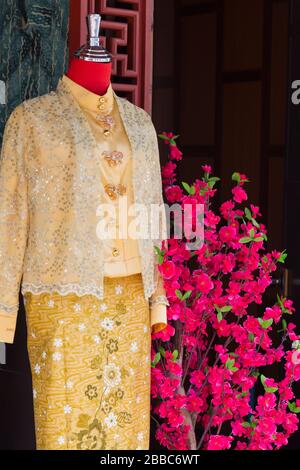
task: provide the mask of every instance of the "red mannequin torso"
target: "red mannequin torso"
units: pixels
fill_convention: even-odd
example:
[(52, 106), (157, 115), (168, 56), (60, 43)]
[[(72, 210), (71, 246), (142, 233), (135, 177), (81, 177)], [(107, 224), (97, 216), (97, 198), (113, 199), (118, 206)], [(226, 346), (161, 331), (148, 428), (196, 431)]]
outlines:
[(104, 95), (109, 87), (111, 79), (111, 73), (112, 63), (103, 63), (91, 62), (75, 58), (71, 60), (69, 68), (66, 74), (69, 78), (78, 84), (90, 91), (98, 95)]

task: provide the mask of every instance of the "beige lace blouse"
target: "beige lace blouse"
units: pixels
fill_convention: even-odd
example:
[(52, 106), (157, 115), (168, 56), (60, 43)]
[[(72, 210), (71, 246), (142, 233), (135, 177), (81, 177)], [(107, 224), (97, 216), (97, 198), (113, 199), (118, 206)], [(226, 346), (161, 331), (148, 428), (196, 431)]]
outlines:
[(0, 178), (0, 341), (13, 342), (17, 315), (20, 284), (23, 293), (57, 292), (62, 295), (74, 292), (78, 295), (91, 294), (103, 299), (103, 277), (128, 275), (138, 272), (142, 272), (145, 297), (151, 301), (151, 324), (154, 330), (162, 329), (167, 323), (166, 312), (167, 302), (161, 279), (157, 271), (154, 247), (159, 246), (166, 237), (165, 212), (161, 211), (158, 234), (154, 237), (139, 239), (99, 239), (99, 202), (117, 203), (125, 194), (129, 203), (142, 204), (146, 209), (145, 224), (150, 223), (151, 205), (163, 205), (157, 135), (149, 114), (115, 93), (110, 85), (106, 93), (100, 97), (76, 84), (64, 75), (59, 81), (56, 91), (27, 101), (16, 107), (7, 122), (1, 151)]

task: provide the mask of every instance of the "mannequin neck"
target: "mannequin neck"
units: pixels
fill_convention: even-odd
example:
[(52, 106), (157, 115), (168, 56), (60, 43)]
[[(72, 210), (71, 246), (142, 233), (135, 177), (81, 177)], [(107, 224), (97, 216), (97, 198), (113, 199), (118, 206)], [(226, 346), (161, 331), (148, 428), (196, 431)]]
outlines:
[(104, 95), (109, 87), (111, 79), (111, 73), (112, 63), (101, 63), (91, 62), (75, 58), (71, 60), (69, 68), (66, 74), (69, 78), (81, 86), (94, 93), (98, 95)]

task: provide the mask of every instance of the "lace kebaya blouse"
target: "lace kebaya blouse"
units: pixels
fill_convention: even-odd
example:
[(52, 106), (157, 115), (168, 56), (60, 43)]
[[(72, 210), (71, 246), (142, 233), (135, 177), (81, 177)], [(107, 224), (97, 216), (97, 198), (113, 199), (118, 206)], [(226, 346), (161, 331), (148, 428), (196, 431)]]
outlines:
[[(145, 111), (115, 94), (111, 84), (104, 95), (98, 96), (77, 84), (64, 75), (60, 80), (56, 91), (24, 102), (15, 109), (6, 125), (1, 155), (0, 178), (0, 341), (13, 343), (18, 307), (18, 291), (22, 283), (22, 293), (58, 292), (61, 296), (73, 292), (78, 295), (91, 294), (103, 299), (103, 276), (113, 277), (124, 276), (141, 272), (143, 276), (145, 297), (150, 299), (152, 331), (158, 331), (167, 325), (166, 307), (167, 303), (162, 281), (157, 271), (154, 246), (159, 246), (166, 238), (164, 212), (159, 223), (159, 236), (155, 239), (136, 240), (132, 238), (100, 239), (97, 231), (101, 217), (99, 203), (117, 204), (126, 196), (128, 208), (133, 203), (143, 203), (150, 214), (150, 204), (162, 204), (160, 168), (156, 133), (150, 117)], [(112, 223), (118, 229), (120, 222), (119, 218)]]

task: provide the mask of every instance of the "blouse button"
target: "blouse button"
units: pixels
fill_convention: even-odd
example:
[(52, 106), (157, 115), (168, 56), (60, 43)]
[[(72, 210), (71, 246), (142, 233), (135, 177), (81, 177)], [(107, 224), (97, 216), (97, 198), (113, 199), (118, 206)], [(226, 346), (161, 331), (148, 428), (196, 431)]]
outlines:
[(111, 131), (107, 129), (104, 130), (104, 135), (107, 136), (109, 136), (111, 133)]
[(115, 247), (112, 251), (113, 258), (114, 257), (120, 256), (119, 255), (120, 253), (118, 249), (116, 248)]
[(104, 151), (102, 154), (110, 167), (115, 167), (122, 164), (122, 161), (124, 156), (122, 152), (116, 151), (111, 152), (107, 151)]

